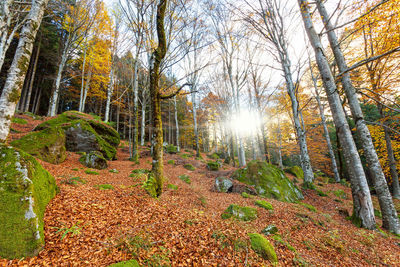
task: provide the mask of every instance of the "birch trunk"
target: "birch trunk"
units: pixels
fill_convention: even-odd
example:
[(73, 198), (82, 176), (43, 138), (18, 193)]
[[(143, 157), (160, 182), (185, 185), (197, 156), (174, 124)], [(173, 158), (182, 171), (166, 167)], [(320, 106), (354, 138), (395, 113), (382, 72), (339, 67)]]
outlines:
[(196, 157), (199, 157), (200, 155), (199, 139), (197, 121), (197, 109), (196, 104), (197, 106), (196, 99), (196, 94), (195, 90), (196, 90), (195, 86), (193, 85), (191, 89), (192, 89), (191, 91), (192, 107), (193, 111), (194, 129), (195, 141)]
[(110, 107), (111, 103), (111, 98), (113, 93), (114, 85), (114, 73), (113, 69), (111, 69), (110, 74), (110, 80), (109, 85), (107, 91), (107, 98), (106, 102), (105, 115), (104, 122), (108, 122), (109, 120)]
[(89, 89), (92, 76), (92, 69), (93, 68), (89, 67), (88, 77), (86, 79), (85, 87), (84, 89), (82, 101), (81, 106), (79, 111), (82, 112), (86, 111), (85, 110), (85, 107), (87, 96)]
[(349, 170), (353, 199), (353, 221), (368, 229), (375, 229), (376, 225), (372, 201), (367, 182), (360, 158), (342, 107), (333, 76), (318, 35), (314, 29), (308, 6), (310, 4), (305, 0), (298, 0), (298, 2), (307, 35), (314, 50), (317, 63), (324, 86), (340, 142), (346, 148), (343, 151), (347, 166), (351, 166)]
[(83, 112), (82, 104), (83, 102), (84, 89), (85, 73), (85, 69), (87, 53), (87, 49), (85, 46), (84, 50), (84, 54), (82, 68), (81, 88), (80, 93), (80, 99), (79, 108), (79, 112)]
[[(399, 220), (385, 177), (376, 152), (374, 146), (369, 130), (365, 122), (363, 114), (354, 88), (351, 81), (349, 72), (347, 72), (342, 75), (341, 80), (342, 85), (348, 100), (351, 112), (356, 125), (356, 130), (359, 136), (366, 160), (368, 168), (370, 172), (378, 198), (381, 210), (383, 223), (383, 228), (400, 235), (400, 227)], [(348, 68), (343, 54), (332, 24), (329, 19), (330, 17), (321, 0), (316, 0), (317, 7), (327, 32), (330, 45), (340, 72), (345, 72)]]
[(324, 109), (321, 103), (316, 79), (311, 68), (311, 64), (310, 63), (310, 68), (311, 76), (313, 83), (315, 91), (316, 97), (317, 102), (320, 114), (321, 120), (323, 127), (325, 137), (327, 144), (329, 154), (331, 159), (332, 169), (332, 170), (334, 174), (334, 178), (336, 182), (340, 182), (340, 176), (338, 170), (334, 152), (332, 146), (326, 122), (326, 119), (324, 113)]
[(59, 99), (59, 93), (62, 76), (67, 60), (67, 50), (63, 48), (63, 52), (62, 56), (61, 61), (58, 68), (55, 86), (50, 102), (50, 104), (48, 112), (48, 116), (55, 116), (57, 112), (57, 108)]
[(134, 74), (133, 87), (134, 98), (133, 103), (133, 110), (134, 128), (133, 132), (132, 149), (132, 158), (131, 156), (132, 161), (137, 162), (138, 162), (139, 155), (138, 150), (138, 132), (139, 134), (138, 127), (138, 76), (138, 59), (140, 51), (139, 47), (137, 47), (136, 57), (135, 58), (134, 71), (133, 76)]
[(24, 24), (21, 31), (17, 48), (10, 68), (5, 83), (0, 100), (0, 143), (5, 142), (8, 136), (10, 130), (11, 120), (14, 115), (16, 106), (19, 100), (27, 69), (28, 68), (31, 55), (37, 32), (40, 26), (43, 16), (44, 11), (49, 0), (36, 0), (33, 4)]
[(10, 29), (9, 29), (12, 23), (12, 12), (10, 11), (10, 7), (11, 7), (14, 1), (15, 0), (3, 0), (3, 1), (0, 5), (0, 69), (1, 71), (5, 59), (6, 53), (18, 29), (20, 28), (21, 24), (19, 23), (15, 25), (13, 30), (11, 32)]
[(282, 153), (282, 139), (281, 130), (280, 121), (278, 118), (278, 164), (280, 169), (283, 170)]

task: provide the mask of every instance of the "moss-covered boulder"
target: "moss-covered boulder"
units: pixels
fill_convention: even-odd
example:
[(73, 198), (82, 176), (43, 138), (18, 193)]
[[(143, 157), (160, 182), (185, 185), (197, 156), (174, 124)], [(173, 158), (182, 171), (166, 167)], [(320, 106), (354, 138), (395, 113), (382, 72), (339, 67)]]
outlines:
[(303, 198), (301, 191), (290, 181), (280, 169), (274, 166), (263, 161), (250, 161), (246, 167), (237, 170), (232, 176), (232, 178), (249, 185), (254, 186), (254, 187), (258, 194), (269, 198), (273, 198), (282, 201), (291, 202), (295, 202)]
[(65, 161), (66, 157), (66, 150), (65, 143), (66, 139), (64, 131), (61, 127), (54, 127), (52, 128), (48, 128), (40, 131), (32, 132), (25, 136), (20, 139), (12, 141), (11, 144), (13, 146), (19, 148), (32, 155), (42, 160), (53, 164), (57, 164)]
[(227, 208), (221, 216), (222, 219), (227, 219), (233, 217), (239, 220), (245, 221), (249, 221), (253, 220), (257, 218), (257, 209), (250, 207), (244, 207), (234, 204), (232, 204)]
[(223, 177), (217, 177), (215, 180), (215, 184), (214, 186), (216, 191), (226, 193), (232, 191), (233, 183), (229, 178)]
[(106, 169), (108, 166), (107, 161), (103, 156), (103, 154), (97, 151), (91, 151), (93, 152), (86, 153), (80, 157), (79, 161), (85, 166), (90, 168), (99, 169)]
[(74, 152), (83, 152), (100, 151), (106, 159), (110, 160), (115, 159), (116, 149), (120, 142), (120, 138), (118, 132), (116, 131), (110, 126), (100, 121), (96, 120), (93, 116), (75, 111), (68, 111), (37, 126), (34, 130), (41, 130), (56, 127), (60, 127), (65, 131), (66, 139), (66, 150)]
[(304, 173), (301, 167), (299, 166), (293, 166), (288, 168), (287, 169), (286, 167), (285, 172), (292, 174), (297, 177), (297, 178), (302, 180), (303, 178), (304, 180)]
[(34, 157), (20, 150), (0, 144), (0, 257), (7, 258), (15, 258), (28, 257), (36, 255), (44, 245), (44, 237), (43, 232), (44, 224), (43, 219), (46, 206), (51, 199), (55, 196), (57, 189), (54, 177), (49, 174), (37, 161)]
[(270, 242), (266, 238), (261, 235), (257, 233), (250, 233), (249, 236), (252, 249), (263, 258), (268, 260), (273, 263), (277, 263), (278, 261), (276, 253), (274, 248)]
[(267, 235), (272, 235), (278, 232), (278, 228), (275, 225), (271, 224), (272, 225), (269, 225), (261, 231), (262, 234)]
[(213, 171), (218, 171), (220, 167), (221, 167), (219, 162), (217, 161), (209, 161), (208, 163), (207, 161), (207, 166), (208, 170)]

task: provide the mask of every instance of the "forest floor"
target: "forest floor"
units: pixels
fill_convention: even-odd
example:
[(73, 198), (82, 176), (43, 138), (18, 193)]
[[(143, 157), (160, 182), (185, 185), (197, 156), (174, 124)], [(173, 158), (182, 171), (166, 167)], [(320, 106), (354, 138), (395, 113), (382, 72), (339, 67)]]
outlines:
[[(98, 171), (98, 174), (87, 174), (83, 165), (78, 162), (79, 155), (69, 152), (66, 161), (58, 165), (40, 162), (54, 176), (61, 191), (49, 204), (45, 214), (45, 247), (37, 257), (11, 261), (0, 258), (0, 266), (105, 266), (117, 262), (135, 258), (144, 266), (270, 266), (269, 262), (264, 260), (252, 251), (248, 242), (248, 233), (258, 233), (268, 225), (273, 224), (277, 226), (282, 239), (278, 241), (266, 236), (275, 247), (280, 266), (302, 265), (317, 266), (400, 266), (400, 239), (384, 232), (359, 229), (346, 219), (345, 211), (352, 212), (351, 189), (340, 184), (330, 184), (320, 179), (316, 181), (317, 188), (328, 196), (319, 196), (316, 190), (302, 190), (305, 198), (302, 202), (315, 206), (315, 212), (300, 204), (282, 202), (272, 199), (267, 199), (274, 207), (273, 212), (257, 207), (259, 218), (250, 222), (242, 222), (231, 219), (223, 220), (220, 215), (231, 204), (256, 207), (253, 202), (260, 197), (247, 198), (235, 193), (218, 193), (213, 191), (214, 177), (228, 175), (234, 168), (224, 165), (222, 171), (214, 172), (208, 171), (204, 162), (183, 156), (193, 154), (192, 150), (174, 155), (165, 154), (165, 176), (167, 180), (162, 196), (158, 199), (151, 198), (142, 187), (146, 174), (131, 174), (134, 169), (151, 169), (151, 159), (148, 147), (141, 147), (140, 164), (134, 164), (130, 161), (126, 142), (122, 142), (117, 155), (118, 160), (109, 162), (108, 169)], [(30, 119), (26, 116), (19, 116), (29, 121), (26, 125), (13, 124), (12, 128), (20, 133), (14, 133), (11, 138), (18, 138), (42, 121)], [(193, 171), (187, 170), (182, 166), (188, 162), (197, 168)], [(190, 184), (181, 180), (179, 176), (185, 174), (190, 177)], [(169, 188), (168, 184), (176, 185), (179, 189)], [(174, 165), (166, 163), (171, 159), (176, 161)], [(396, 207), (400, 210), (400, 202), (396, 199)], [(112, 190), (100, 185), (112, 185)], [(374, 195), (375, 208), (379, 208)], [(343, 190), (345, 194), (340, 195), (338, 190)], [(109, 172), (116, 169), (119, 173)], [(382, 221), (376, 218), (380, 226)], [(206, 155), (202, 156), (207, 161)]]

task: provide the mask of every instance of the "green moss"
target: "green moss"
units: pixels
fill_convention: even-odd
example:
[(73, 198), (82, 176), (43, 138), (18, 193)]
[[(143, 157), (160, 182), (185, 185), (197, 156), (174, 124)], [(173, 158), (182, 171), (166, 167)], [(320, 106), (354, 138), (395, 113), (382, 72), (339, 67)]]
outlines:
[(189, 154), (181, 154), (180, 157), (184, 159), (187, 159), (191, 157), (193, 155)]
[(184, 168), (188, 170), (193, 171), (196, 169), (192, 164), (186, 164), (185, 163)]
[(184, 175), (180, 175), (178, 178), (188, 184), (191, 184), (191, 181), (189, 176), (185, 174)]
[(315, 212), (316, 212), (316, 209), (313, 205), (301, 202), (299, 202), (299, 204), (305, 207), (309, 210)]
[(155, 178), (154, 177), (153, 173), (150, 172), (148, 175), (147, 180), (143, 183), (142, 188), (144, 188), (149, 195), (154, 198), (157, 198), (158, 194), (157, 193), (157, 182)]
[(109, 172), (112, 173), (119, 173), (119, 171), (115, 169), (110, 169)]
[(324, 197), (328, 196), (326, 193), (318, 189), (314, 190), (316, 191), (318, 195)]
[(178, 186), (173, 184), (168, 184), (167, 187), (172, 190), (177, 190), (178, 188)]
[(250, 198), (251, 197), (248, 193), (244, 192), (242, 192), (241, 196), (244, 198)]
[(11, 121), (13, 122), (11, 123), (22, 124), (27, 124), (28, 122), (26, 120), (21, 118), (13, 117)]
[(304, 189), (307, 189), (316, 190), (316, 189), (315, 185), (311, 182), (306, 182), (304, 181), (302, 185), (303, 190)]
[(168, 160), (167, 163), (171, 165), (175, 165), (175, 160)]
[(93, 186), (100, 190), (114, 190), (114, 187), (112, 185), (108, 184), (98, 184), (100, 185), (95, 185)]
[(224, 212), (221, 216), (222, 219), (227, 219), (233, 217), (239, 220), (245, 221), (249, 221), (253, 220), (257, 218), (257, 211), (255, 208), (249, 207), (243, 207), (235, 204), (231, 204)]
[(262, 234), (267, 235), (272, 235), (278, 232), (278, 228), (275, 225), (271, 224), (272, 225), (269, 225), (261, 231)]
[(256, 200), (254, 204), (257, 206), (261, 207), (268, 210), (273, 210), (273, 208), (272, 204), (264, 200)]
[(33, 256), (37, 254), (44, 244), (43, 226), (43, 219), (46, 206), (55, 195), (58, 190), (54, 177), (49, 174), (33, 157), (26, 153), (4, 145), (0, 143), (0, 220), (1, 224), (0, 231), (0, 257), (7, 258), (17, 258)]
[(79, 169), (77, 168), (74, 168), (70, 170), (74, 171), (79, 171)]
[(136, 169), (132, 170), (132, 173), (135, 174), (146, 174), (150, 173), (150, 170), (144, 169)]
[(10, 144), (25, 151), (26, 152), (42, 160), (53, 164), (57, 164), (62, 162), (66, 160), (65, 133), (61, 127), (54, 127), (35, 132), (30, 133), (26, 135), (20, 139), (12, 141)]
[(209, 155), (206, 156), (209, 157), (211, 159), (216, 160), (220, 159), (220, 157), (217, 153), (213, 153)]
[(285, 169), (285, 171), (292, 174), (298, 178), (299, 179), (303, 180), (304, 178), (304, 174), (302, 168), (298, 166), (295, 166)]
[(207, 168), (211, 171), (218, 171), (220, 167), (220, 163), (218, 162), (211, 161), (207, 162)]
[(248, 185), (254, 186), (254, 187), (258, 194), (270, 198), (274, 198), (281, 201), (291, 202), (295, 202), (303, 198), (301, 191), (288, 179), (280, 169), (274, 166), (263, 161), (250, 161), (245, 168), (239, 169), (233, 174), (232, 178), (244, 183)]
[(79, 159), (79, 162), (83, 165), (89, 168), (100, 169), (106, 169), (108, 166), (107, 160), (104, 158), (102, 153), (98, 151), (92, 151), (88, 153), (84, 153)]
[(86, 170), (85, 171), (86, 174), (94, 175), (98, 175), (99, 173), (98, 172), (93, 170), (88, 169)]
[(339, 189), (340, 190), (336, 190), (332, 192), (336, 197), (343, 199), (347, 199), (347, 195), (343, 190)]
[(164, 147), (166, 153), (171, 154), (175, 154), (179, 151), (177, 151), (177, 146), (175, 146), (171, 144)]
[(266, 238), (261, 235), (257, 233), (250, 233), (249, 236), (252, 249), (264, 259), (266, 259), (273, 263), (277, 263), (278, 261), (276, 253), (274, 248)]
[(109, 265), (108, 267), (140, 267), (139, 263), (136, 260), (132, 259), (132, 260), (120, 262)]
[(73, 177), (66, 180), (63, 180), (61, 183), (69, 185), (78, 185), (78, 183), (85, 184), (88, 182), (84, 179), (79, 177)]

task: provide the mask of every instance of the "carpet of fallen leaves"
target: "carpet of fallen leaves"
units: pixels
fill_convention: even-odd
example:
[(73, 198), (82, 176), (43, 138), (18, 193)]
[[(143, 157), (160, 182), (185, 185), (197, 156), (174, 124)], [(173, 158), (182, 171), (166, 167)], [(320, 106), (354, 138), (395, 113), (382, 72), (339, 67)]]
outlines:
[[(326, 193), (327, 197), (319, 196), (315, 190), (304, 191), (305, 198), (303, 202), (313, 205), (317, 212), (308, 210), (304, 205), (280, 202), (272, 199), (267, 200), (275, 207), (272, 213), (257, 206), (259, 217), (251, 222), (240, 222), (233, 220), (222, 220), (220, 214), (232, 203), (254, 207), (254, 200), (259, 198), (244, 198), (239, 194), (213, 192), (214, 177), (229, 174), (234, 168), (225, 166), (222, 172), (209, 172), (204, 163), (193, 158), (184, 159), (179, 155), (165, 155), (165, 176), (167, 180), (163, 195), (158, 199), (150, 198), (141, 185), (147, 176), (141, 174), (130, 176), (133, 169), (151, 169), (148, 147), (143, 147), (139, 164), (134, 164), (128, 160), (129, 154), (125, 141), (118, 150), (117, 160), (109, 162), (108, 169), (100, 170), (98, 175), (85, 174), (86, 168), (79, 163), (79, 155), (68, 152), (67, 160), (59, 165), (54, 165), (44, 162), (40, 162), (56, 179), (60, 192), (48, 205), (45, 216), (45, 247), (36, 257), (17, 260), (0, 259), (0, 266), (105, 266), (134, 257), (144, 266), (270, 266), (269, 262), (256, 255), (251, 249), (248, 243), (248, 233), (259, 232), (269, 224), (275, 224), (278, 228), (283, 241), (277, 241), (268, 236), (269, 241), (275, 246), (280, 266), (287, 266), (308, 264), (312, 266), (400, 266), (400, 240), (377, 231), (370, 231), (358, 228), (345, 219), (344, 210), (351, 212), (351, 193), (349, 188), (339, 184), (328, 184), (321, 180), (316, 182), (318, 189)], [(19, 116), (30, 121), (25, 125), (12, 124), (12, 128), (19, 132), (28, 132), (41, 121), (28, 119), (28, 116)], [(332, 191), (340, 189), (345, 192), (349, 199), (343, 199), (334, 195)], [(85, 179), (87, 183), (68, 184), (68, 180), (74, 177)], [(111, 190), (101, 190), (94, 186), (101, 184), (110, 184), (115, 188)], [(190, 176), (191, 183), (187, 184), (177, 177), (185, 173)], [(187, 162), (196, 167), (196, 171), (189, 171), (182, 167)], [(168, 188), (167, 183), (179, 186), (177, 190)], [(14, 133), (11, 138), (19, 138), (24, 133)], [(168, 159), (175, 159), (175, 165), (167, 164)], [(113, 169), (119, 173), (109, 172)], [(398, 200), (395, 205), (400, 206)]]

